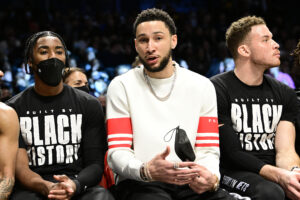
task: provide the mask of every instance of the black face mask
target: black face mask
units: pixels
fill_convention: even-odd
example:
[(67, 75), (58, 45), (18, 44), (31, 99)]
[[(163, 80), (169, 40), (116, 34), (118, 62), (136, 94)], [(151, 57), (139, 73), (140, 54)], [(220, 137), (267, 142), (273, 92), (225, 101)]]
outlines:
[(63, 69), (65, 68), (65, 64), (60, 60), (56, 58), (52, 58), (50, 59), (44, 60), (37, 64), (37, 71), (36, 71), (41, 80), (45, 83), (50, 86), (56, 86), (61, 82), (62, 78)]
[(78, 87), (73, 87), (79, 90), (83, 91), (89, 94), (89, 87), (85, 85), (84, 86)]

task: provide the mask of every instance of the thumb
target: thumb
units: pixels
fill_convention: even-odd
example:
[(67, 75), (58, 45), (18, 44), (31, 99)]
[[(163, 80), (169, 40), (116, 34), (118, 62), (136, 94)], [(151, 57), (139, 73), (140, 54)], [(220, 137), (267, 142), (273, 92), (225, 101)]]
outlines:
[(63, 175), (55, 175), (53, 176), (55, 180), (60, 181), (60, 182), (66, 180), (67, 178), (67, 176)]
[(163, 158), (161, 159), (165, 159), (170, 153), (170, 148), (171, 147), (167, 146), (164, 152), (163, 152), (159, 155)]

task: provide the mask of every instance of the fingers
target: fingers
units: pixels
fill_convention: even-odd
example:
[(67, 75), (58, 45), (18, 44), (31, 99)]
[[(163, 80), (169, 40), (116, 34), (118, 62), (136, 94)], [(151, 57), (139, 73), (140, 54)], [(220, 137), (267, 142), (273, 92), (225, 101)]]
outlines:
[(68, 195), (69, 196), (65, 190), (51, 190), (49, 193), (48, 198), (51, 199), (57, 199), (59, 200), (68, 199)]
[(299, 191), (298, 191), (294, 188), (290, 188), (290, 190), (286, 192), (288, 197), (291, 199), (296, 200), (300, 199), (300, 195)]
[(60, 181), (60, 182), (65, 181), (69, 179), (69, 177), (65, 175), (55, 175), (53, 176), (55, 180)]
[(64, 182), (61, 183), (61, 184), (64, 189), (69, 193), (73, 193), (74, 191), (72, 187), (70, 187), (72, 186)]
[(195, 192), (199, 194), (201, 194), (206, 191), (205, 189), (197, 186), (198, 185), (193, 184), (189, 184), (189, 187)]
[(196, 168), (197, 164), (193, 162), (177, 162), (180, 169), (181, 168)]
[(73, 195), (74, 192), (72, 188), (68, 185), (64, 183), (63, 183), (59, 184), (59, 186), (61, 188), (52, 189), (49, 193), (48, 198), (51, 199), (62, 200), (66, 199), (70, 199)]
[(170, 154), (170, 148), (171, 147), (167, 146), (164, 152), (161, 153), (160, 156), (163, 160), (164, 159)]
[(192, 179), (172, 179), (174, 180), (170, 182), (171, 184), (180, 185), (185, 185), (191, 183)]

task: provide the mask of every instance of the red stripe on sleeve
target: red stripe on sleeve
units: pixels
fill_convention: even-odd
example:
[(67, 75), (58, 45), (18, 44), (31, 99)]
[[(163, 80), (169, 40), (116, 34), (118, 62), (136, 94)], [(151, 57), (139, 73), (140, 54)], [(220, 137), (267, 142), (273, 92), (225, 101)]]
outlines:
[(132, 138), (126, 137), (118, 137), (114, 138), (110, 138), (109, 137), (108, 142), (117, 141), (132, 141)]
[(205, 137), (196, 137), (196, 140), (219, 140), (219, 137), (209, 136)]
[(200, 117), (199, 120), (198, 128), (197, 133), (216, 133), (220, 132), (218, 130), (218, 121), (217, 117)]
[(200, 144), (195, 144), (196, 147), (219, 147), (219, 144), (215, 143), (204, 143)]
[(131, 148), (131, 145), (129, 144), (117, 144), (113, 145), (109, 145), (108, 148), (110, 149), (114, 148), (118, 148), (122, 147)]
[(107, 120), (107, 131), (108, 135), (113, 134), (118, 134), (123, 133), (130, 134), (134, 133), (132, 131), (131, 118), (112, 118)]

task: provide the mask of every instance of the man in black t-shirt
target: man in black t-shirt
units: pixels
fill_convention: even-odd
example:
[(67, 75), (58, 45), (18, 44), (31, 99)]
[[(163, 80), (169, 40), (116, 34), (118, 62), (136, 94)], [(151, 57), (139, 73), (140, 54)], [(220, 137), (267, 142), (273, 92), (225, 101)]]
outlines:
[(8, 105), (12, 106), (16, 111), (19, 117), (21, 133), (19, 140), (19, 150), (17, 158), (16, 171), (16, 176), (18, 183), (13, 192), (11, 199), (32, 199), (36, 200), (41, 199), (76, 199), (80, 200), (103, 199), (113, 199), (109, 192), (98, 185), (102, 176), (104, 163), (104, 155), (107, 148), (106, 137), (103, 114), (99, 101), (94, 97), (86, 93), (63, 84), (62, 79), (62, 74), (63, 70), (67, 64), (67, 50), (63, 40), (58, 34), (50, 31), (45, 31), (34, 34), (27, 40), (25, 52), (25, 58), (26, 70), (33, 72), (35, 79), (35, 85), (18, 94), (8, 101)]
[(277, 200), (283, 200), (287, 197), (291, 199), (300, 199), (300, 180), (299, 157), (295, 151), (294, 145), (295, 141), (295, 128), (294, 124), (296, 120), (297, 110), (297, 100), (295, 92), (287, 86), (264, 74), (265, 70), (280, 65), (280, 55), (279, 46), (272, 38), (272, 34), (267, 27), (264, 20), (260, 17), (248, 16), (233, 22), (226, 32), (226, 39), (227, 45), (235, 61), (235, 70), (215, 76), (211, 79), (215, 86), (217, 94), (219, 123), (220, 125), (221, 174), (222, 174), (221, 186), (231, 192), (235, 192), (255, 199), (264, 200), (268, 199)]

